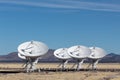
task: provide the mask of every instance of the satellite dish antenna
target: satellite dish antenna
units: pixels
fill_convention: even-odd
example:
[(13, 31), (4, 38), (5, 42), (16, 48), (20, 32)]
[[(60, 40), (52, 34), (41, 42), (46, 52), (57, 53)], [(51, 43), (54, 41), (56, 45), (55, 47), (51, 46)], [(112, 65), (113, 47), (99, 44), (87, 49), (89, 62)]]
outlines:
[(20, 59), (25, 59), (27, 63), (26, 62), (26, 67), (25, 67), (28, 73), (29, 72), (34, 71), (36, 69), (35, 64), (37, 64), (40, 57), (45, 54), (47, 53), (48, 49), (47, 45), (41, 42), (35, 41), (27, 41), (29, 42), (25, 42), (19, 45), (18, 48), (18, 57), (22, 58)]
[(106, 55), (106, 51), (101, 48), (97, 47), (90, 47), (91, 53), (89, 57), (88, 58), (92, 60), (92, 62), (88, 67), (92, 64), (92, 69), (96, 69), (96, 66), (101, 59)]
[(83, 67), (81, 66), (85, 59), (89, 56), (91, 52), (89, 48), (81, 45), (76, 45), (78, 46), (73, 46), (68, 49), (68, 53), (73, 59), (77, 60), (77, 63), (74, 64), (73, 67), (77, 64), (77, 70), (81, 69)]
[(63, 66), (62, 67), (63, 70), (65, 68), (67, 63), (68, 63), (68, 61), (71, 57), (68, 55), (67, 48), (60, 48), (54, 51), (54, 56), (63, 61), (62, 62), (59, 66)]

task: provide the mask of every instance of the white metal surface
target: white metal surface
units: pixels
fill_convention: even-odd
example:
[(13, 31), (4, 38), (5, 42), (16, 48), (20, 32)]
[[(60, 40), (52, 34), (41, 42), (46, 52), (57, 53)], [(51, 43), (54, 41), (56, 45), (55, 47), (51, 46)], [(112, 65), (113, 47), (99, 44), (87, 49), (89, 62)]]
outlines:
[(105, 50), (101, 49), (103, 48), (95, 47), (90, 47), (91, 53), (89, 57), (89, 58), (96, 59), (103, 58), (106, 54)]
[(66, 60), (67, 59), (72, 58), (68, 55), (67, 48), (60, 48), (54, 51), (54, 56), (60, 59)]
[(18, 57), (22, 59), (26, 59), (27, 58), (23, 55), (19, 53), (18, 52)]
[(26, 56), (33, 57), (37, 57), (45, 54), (46, 52), (47, 54), (48, 49), (47, 45), (41, 42), (35, 41), (27, 41), (29, 42), (25, 42), (18, 46), (18, 52), (23, 55)]
[(73, 46), (68, 49), (68, 53), (71, 57), (79, 59), (86, 58), (90, 55), (91, 52), (89, 48), (81, 45), (76, 45), (78, 46)]

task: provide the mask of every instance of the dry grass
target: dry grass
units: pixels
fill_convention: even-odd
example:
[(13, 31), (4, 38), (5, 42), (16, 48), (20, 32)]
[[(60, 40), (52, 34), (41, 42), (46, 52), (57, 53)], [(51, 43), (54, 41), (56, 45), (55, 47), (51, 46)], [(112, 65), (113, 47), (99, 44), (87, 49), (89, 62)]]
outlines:
[[(114, 69), (112, 68), (116, 69), (120, 69), (120, 63), (99, 63), (97, 66), (97, 68), (102, 69), (107, 69), (105, 68), (110, 69)], [(0, 63), (0, 68), (22, 68), (23, 63)], [(40, 63), (36, 65), (38, 66), (36, 67), (41, 68), (57, 68), (59, 64), (60, 63)], [(66, 67), (67, 68), (71, 68), (73, 64), (74, 63), (68, 63)], [(89, 64), (85, 64), (85, 63), (81, 66), (86, 69), (87, 68)]]
[[(114, 69), (112, 68), (116, 69), (120, 69), (120, 63), (99, 63), (97, 66), (97, 68), (102, 69)], [(57, 68), (59, 64), (60, 63), (48, 63), (50, 64), (43, 63), (39, 63), (37, 66), (40, 68)], [(73, 63), (68, 63), (66, 67), (67, 68), (71, 68), (73, 65)], [(89, 64), (85, 64), (85, 63), (81, 66), (86, 69), (86, 67), (87, 69)]]
[[(21, 73), (13, 74), (15, 73), (11, 74), (4, 74), (0, 73), (0, 80), (120, 80), (120, 72), (85, 72), (79, 71), (81, 72), (49, 72), (45, 73), (47, 72), (33, 73)], [(20, 63), (0, 63), (0, 68), (22, 68), (22, 64)], [(40, 63), (36, 66), (39, 68), (57, 68), (58, 64), (59, 63)], [(107, 64), (103, 63), (105, 64), (100, 64), (99, 63), (98, 68), (120, 68), (120, 65), (116, 63), (111, 63)], [(66, 66), (70, 68), (73, 64), (71, 63)], [(86, 68), (88, 64), (84, 64), (83, 67)]]

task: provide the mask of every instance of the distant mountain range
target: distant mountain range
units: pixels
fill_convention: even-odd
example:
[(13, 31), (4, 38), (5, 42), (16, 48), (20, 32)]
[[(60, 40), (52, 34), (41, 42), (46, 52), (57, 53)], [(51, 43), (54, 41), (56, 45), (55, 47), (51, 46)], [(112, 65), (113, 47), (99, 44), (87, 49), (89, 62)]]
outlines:
[[(17, 54), (19, 52), (13, 52), (11, 53), (7, 54), (9, 55), (0, 55), (0, 62), (22, 62), (23, 60), (18, 57)], [(120, 62), (120, 55), (113, 53), (111, 53), (107, 55), (99, 62), (109, 63), (112, 62), (116, 62), (116, 63)], [(41, 58), (39, 61), (42, 62), (59, 62), (59, 61), (56, 57), (55, 58), (53, 54), (54, 50), (52, 49), (50, 49), (47, 54), (46, 54), (42, 57)], [(75, 60), (70, 60), (73, 61)], [(88, 60), (87, 62), (89, 62)]]

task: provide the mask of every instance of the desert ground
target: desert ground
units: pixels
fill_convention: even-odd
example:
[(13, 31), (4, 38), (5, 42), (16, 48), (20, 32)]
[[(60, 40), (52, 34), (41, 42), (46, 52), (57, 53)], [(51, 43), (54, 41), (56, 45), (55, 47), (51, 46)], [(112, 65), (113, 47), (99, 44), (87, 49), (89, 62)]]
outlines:
[[(72, 72), (41, 72), (37, 73), (39, 72), (25, 73), (0, 73), (0, 80), (120, 80), (120, 74), (119, 70), (118, 72), (107, 72), (91, 71), (86, 71), (88, 72), (83, 71), (79, 71), (75, 72), (76, 71)], [(0, 63), (0, 71), (6, 70), (6, 68), (23, 68), (23, 63)], [(120, 64), (118, 63), (99, 63), (97, 67), (100, 69), (105, 69), (103, 68), (108, 69), (108, 68), (111, 69), (120, 69)], [(39, 63), (38, 65), (37, 63), (37, 68), (57, 68), (59, 63)], [(72, 63), (70, 63), (65, 67), (69, 68), (74, 64)], [(83, 67), (83, 68), (87, 68), (88, 64), (85, 64), (84, 62)]]

